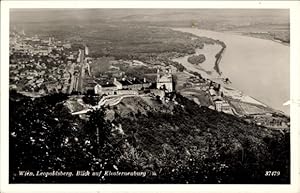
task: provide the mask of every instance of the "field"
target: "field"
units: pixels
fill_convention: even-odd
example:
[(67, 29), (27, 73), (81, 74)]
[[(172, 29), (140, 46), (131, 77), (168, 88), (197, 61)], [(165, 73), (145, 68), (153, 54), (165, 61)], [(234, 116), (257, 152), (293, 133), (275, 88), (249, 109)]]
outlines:
[(262, 114), (274, 112), (274, 110), (270, 109), (270, 108), (259, 105), (255, 105), (257, 104), (243, 102), (238, 100), (230, 99), (229, 102), (231, 104), (238, 114), (243, 115), (260, 114)]

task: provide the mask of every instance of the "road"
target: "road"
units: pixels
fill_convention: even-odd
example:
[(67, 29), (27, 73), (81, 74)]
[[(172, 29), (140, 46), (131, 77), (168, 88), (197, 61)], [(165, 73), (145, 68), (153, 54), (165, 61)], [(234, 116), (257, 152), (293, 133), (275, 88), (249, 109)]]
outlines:
[(105, 96), (99, 101), (98, 105), (90, 107), (90, 108), (82, 110), (77, 112), (73, 112), (72, 115), (76, 115), (85, 114), (91, 111), (93, 111), (99, 109), (103, 106), (114, 106), (118, 104), (125, 98), (140, 96), (144, 96), (142, 95), (133, 95), (127, 94), (129, 95), (113, 95)]

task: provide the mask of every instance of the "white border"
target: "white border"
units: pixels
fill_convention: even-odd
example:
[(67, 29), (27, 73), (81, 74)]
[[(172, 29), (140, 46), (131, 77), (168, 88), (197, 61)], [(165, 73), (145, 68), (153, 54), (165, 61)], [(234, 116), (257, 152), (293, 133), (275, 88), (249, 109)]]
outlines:
[[(1, 3), (1, 90), (0, 94), (1, 100), (1, 177), (0, 192), (67, 192), (159, 192), (239, 192), (291, 192), (296, 193), (300, 192), (299, 185), (299, 138), (300, 134), (299, 129), (300, 92), (299, 79), (300, 69), (299, 65), (300, 38), (300, 1), (266, 1), (262, 2), (254, 1), (182, 1), (91, 1), (3, 1)], [(246, 8), (273, 8), (290, 9), (291, 32), (290, 59), (291, 63), (290, 68), (291, 83), (290, 87), (291, 91), (291, 145), (291, 154), (292, 158), (291, 171), (291, 185), (128, 185), (90, 184), (84, 185), (78, 184), (62, 185), (54, 184), (48, 185), (44, 184), (34, 185), (26, 185), (20, 184), (16, 185), (8, 184), (8, 96), (9, 54), (9, 8)]]

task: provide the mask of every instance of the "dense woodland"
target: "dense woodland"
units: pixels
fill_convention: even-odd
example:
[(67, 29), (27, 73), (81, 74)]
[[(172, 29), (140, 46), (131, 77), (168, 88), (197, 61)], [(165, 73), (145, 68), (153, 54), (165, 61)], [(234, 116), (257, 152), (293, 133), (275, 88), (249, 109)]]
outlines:
[[(249, 124), (238, 118), (222, 113), (218, 113), (207, 108), (199, 106), (176, 93), (176, 100), (179, 105), (173, 105), (172, 111), (147, 111), (147, 113), (136, 113), (125, 116), (117, 116), (112, 122), (105, 119), (106, 109), (95, 111), (89, 115), (89, 121), (71, 115), (63, 104), (67, 99), (67, 95), (57, 94), (34, 99), (10, 92), (10, 135), (9, 139), (10, 149), (10, 183), (22, 182), (49, 183), (53, 182), (60, 183), (165, 183), (289, 183), (290, 134), (275, 131)], [(135, 177), (129, 178), (117, 177), (21, 177), (17, 175), (19, 170), (42, 171), (74, 171), (80, 170), (99, 171), (107, 170), (114, 171), (140, 171), (155, 172), (157, 176)], [(265, 177), (265, 170), (280, 171), (280, 176), (274, 177)], [(112, 123), (121, 124), (124, 134), (113, 131)], [(100, 137), (98, 142), (96, 135), (97, 131)]]
[(39, 23), (29, 24), (25, 30), (30, 37), (37, 33), (42, 37), (53, 37), (59, 40), (63, 40), (72, 42), (72, 49), (77, 50), (81, 44), (88, 45), (90, 49), (90, 56), (94, 58), (110, 57), (115, 59), (132, 60), (138, 60), (149, 63), (157, 62), (172, 63), (171, 58), (178, 57), (190, 54), (194, 54), (196, 48), (203, 48), (204, 44), (211, 44), (218, 43), (218, 41), (205, 37), (198, 37), (192, 34), (179, 32), (171, 29), (144, 25), (129, 22), (125, 23), (116, 22), (110, 23), (97, 23), (92, 25), (87, 23), (82, 26), (79, 26), (72, 23), (66, 24), (61, 24), (55, 23), (45, 26)]
[(197, 65), (203, 63), (206, 59), (205, 55), (201, 54), (197, 55), (194, 55), (189, 57), (188, 60), (189, 63)]

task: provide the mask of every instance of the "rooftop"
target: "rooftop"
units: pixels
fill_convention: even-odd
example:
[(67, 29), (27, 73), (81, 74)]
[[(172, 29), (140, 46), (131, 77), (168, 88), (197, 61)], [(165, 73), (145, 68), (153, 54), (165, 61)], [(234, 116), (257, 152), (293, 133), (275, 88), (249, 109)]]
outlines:
[(144, 82), (138, 79), (134, 79), (130, 81), (133, 83), (131, 84), (142, 84)]
[(100, 85), (103, 87), (115, 87), (117, 86), (111, 83), (106, 84)]
[(126, 80), (121, 80), (119, 81), (123, 86), (132, 85), (132, 83), (130, 81)]

